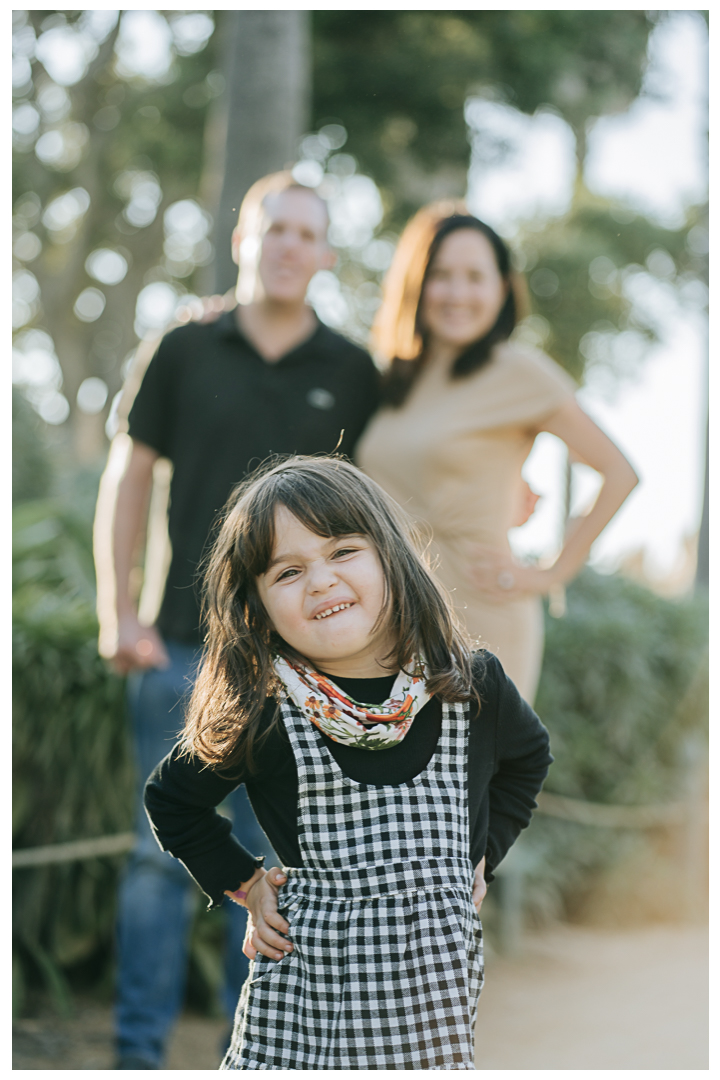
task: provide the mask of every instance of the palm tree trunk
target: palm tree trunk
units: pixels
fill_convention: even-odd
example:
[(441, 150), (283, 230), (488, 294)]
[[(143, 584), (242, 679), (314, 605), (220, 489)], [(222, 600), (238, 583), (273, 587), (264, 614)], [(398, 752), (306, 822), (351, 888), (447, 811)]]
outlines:
[(283, 168), (296, 159), (300, 135), (308, 128), (310, 107), (310, 12), (291, 10), (226, 10), (221, 16), (220, 30), (224, 39), (223, 73), (227, 84), (217, 111), (211, 119), (206, 145), (207, 165), (202, 187), (205, 199), (215, 210), (215, 240), (214, 291), (223, 293), (235, 283), (237, 272), (230, 255), (230, 237), (237, 220), (240, 203), (248, 188), (263, 175)]

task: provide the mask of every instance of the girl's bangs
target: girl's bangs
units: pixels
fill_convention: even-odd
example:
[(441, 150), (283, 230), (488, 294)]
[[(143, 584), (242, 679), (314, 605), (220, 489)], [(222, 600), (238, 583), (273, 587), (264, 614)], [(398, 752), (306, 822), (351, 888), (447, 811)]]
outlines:
[(261, 489), (245, 508), (245, 526), (246, 563), (249, 572), (258, 577), (265, 573), (272, 558), (275, 544), (275, 515), (278, 507), (283, 506), (309, 530), (319, 536), (328, 537), (358, 534), (367, 536), (377, 543), (382, 529), (366, 493), (348, 470), (341, 469), (335, 478), (331, 474), (317, 475), (309, 471), (302, 473), (298, 470), (278, 474), (267, 478)]

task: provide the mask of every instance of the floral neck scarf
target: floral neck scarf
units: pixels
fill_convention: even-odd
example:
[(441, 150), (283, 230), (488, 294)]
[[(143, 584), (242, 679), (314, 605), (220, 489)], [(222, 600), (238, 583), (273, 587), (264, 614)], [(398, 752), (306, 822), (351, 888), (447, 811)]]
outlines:
[(280, 657), (274, 660), (275, 671), (284, 684), (289, 696), (305, 716), (332, 740), (345, 745), (366, 749), (387, 749), (402, 741), (419, 711), (433, 696), (427, 692), (422, 663), (412, 662), (408, 667), (421, 674), (409, 675), (401, 671), (396, 678), (389, 698), (382, 705), (370, 706), (355, 702), (326, 676), (307, 668), (292, 664)]

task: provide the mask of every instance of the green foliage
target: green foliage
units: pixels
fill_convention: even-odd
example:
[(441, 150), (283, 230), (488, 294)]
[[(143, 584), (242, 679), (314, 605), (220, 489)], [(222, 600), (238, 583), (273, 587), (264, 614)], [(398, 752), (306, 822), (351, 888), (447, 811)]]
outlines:
[(706, 717), (678, 714), (678, 709), (704, 659), (707, 643), (707, 602), (702, 598), (671, 602), (620, 576), (601, 576), (587, 569), (568, 590), (568, 612), (563, 619), (547, 619), (546, 649), (536, 708), (551, 732), (555, 760), (548, 782), (548, 790), (589, 801), (624, 804), (646, 803), (667, 800), (678, 765), (682, 742), (689, 729), (706, 723)]
[(51, 482), (51, 472), (49, 460), (42, 441), (42, 425), (34, 410), (18, 390), (13, 387), (12, 394), (12, 494), (13, 504), (30, 499), (43, 498), (48, 494)]
[[(175, 201), (196, 197), (202, 168), (205, 120), (210, 102), (222, 90), (222, 80), (212, 82), (215, 59), (213, 43), (193, 55), (175, 57), (167, 77), (160, 83), (120, 74), (114, 60), (117, 26), (108, 32), (83, 78), (62, 91), (52, 82), (39, 59), (32, 57), (32, 80), (16, 97), (15, 106), (30, 105), (41, 119), (34, 133), (13, 139), (14, 239), (32, 237), (42, 245), (26, 261), (39, 286), (39, 295), (23, 328), (41, 327), (51, 335), (62, 370), (62, 389), (71, 407), (71, 424), (77, 421), (75, 400), (78, 387), (88, 377), (102, 378), (110, 388), (106, 412), (125, 375), (121, 364), (139, 341), (133, 327), (137, 295), (150, 282), (165, 281), (179, 294), (194, 290), (201, 264), (212, 259), (212, 248), (206, 243), (204, 255), (175, 264), (163, 256), (163, 213)], [(81, 135), (85, 147), (74, 163), (43, 163), (34, 152), (37, 138), (49, 131), (73, 131)], [(87, 12), (34, 10), (14, 13), (23, 32), (40, 36), (50, 23), (78, 30)], [(119, 252), (129, 265), (122, 281), (104, 286), (89, 274), (85, 258), (98, 247)], [(46, 211), (56, 198), (75, 190), (85, 191), (88, 206), (63, 228), (49, 226)], [(124, 213), (130, 201), (133, 178), (144, 182), (159, 205), (138, 224), (133, 224)], [(74, 313), (75, 300), (85, 288), (99, 288), (106, 301), (99, 318), (83, 322)], [(58, 114), (58, 94), (65, 102)], [(15, 268), (22, 267), (22, 258), (15, 259)]]
[[(601, 576), (586, 569), (568, 589), (568, 611), (563, 619), (546, 619), (546, 647), (536, 709), (549, 730), (554, 761), (546, 786), (547, 791), (591, 802), (630, 806), (672, 802), (683, 798), (683, 755), (688, 738), (704, 737), (707, 725), (707, 601), (701, 597), (670, 602), (619, 576)], [(529, 866), (528, 905), (535, 914), (557, 914), (570, 903), (591, 876), (645, 841), (642, 833), (570, 823), (538, 814), (519, 844)]]
[[(94, 481), (91, 475), (76, 474), (62, 497), (24, 502), (14, 509), (13, 530), (13, 847), (21, 849), (129, 831), (134, 827), (135, 779), (125, 714), (124, 680), (112, 674), (96, 652), (97, 630), (90, 522)], [(13, 887), (13, 1011), (16, 1016), (26, 1006), (28, 986), (41, 982), (59, 1015), (68, 1016), (73, 1010), (72, 986), (80, 979), (98, 986), (107, 982), (112, 958), (116, 897), (123, 857), (105, 857), (14, 871)], [(191, 944), (188, 995), (193, 1005), (220, 1016), (222, 913), (198, 911)]]
[[(682, 230), (667, 230), (611, 201), (589, 195), (581, 181), (588, 124), (596, 117), (625, 110), (640, 91), (645, 68), (648, 34), (661, 14), (638, 11), (317, 11), (313, 12), (314, 72), (314, 124), (338, 119), (348, 130), (347, 150), (380, 186), (386, 210), (384, 228), (399, 231), (421, 202), (465, 193), (470, 151), (464, 104), (474, 95), (506, 103), (527, 114), (544, 105), (558, 111), (573, 130), (577, 143), (578, 177), (573, 204), (565, 217), (549, 222), (527, 222), (514, 243), (520, 266), (529, 278), (534, 318), (522, 331), (528, 341), (548, 351), (581, 383), (588, 363), (600, 365), (614, 377), (631, 374), (659, 333), (624, 287), (626, 277), (646, 268), (646, 258), (659, 248), (673, 259), (676, 268), (665, 277), (651, 267), (650, 273), (675, 285), (677, 294), (692, 277), (703, 277), (703, 267), (686, 247), (687, 231), (695, 222), (693, 215)], [(367, 291), (351, 330), (360, 341), (372, 318), (372, 289), (382, 278), (359, 274), (357, 258), (344, 259), (337, 271), (349, 299)], [(605, 262), (604, 278), (596, 260)]]
[[(639, 215), (630, 214), (619, 206), (579, 189), (569, 214), (545, 225), (541, 232), (525, 227), (516, 246), (530, 286), (533, 310), (545, 323), (539, 327), (538, 342), (581, 383), (588, 363), (600, 363), (615, 377), (632, 374), (633, 368), (644, 356), (646, 347), (657, 340), (658, 329), (653, 320), (644, 315), (641, 307), (632, 301), (624, 284), (629, 276), (641, 272), (648, 274), (646, 259), (653, 265), (653, 252), (661, 251), (662, 267), (668, 266), (664, 280), (680, 288), (703, 270), (698, 259), (687, 247), (687, 234), (693, 220), (680, 230), (667, 230)], [(630, 330), (634, 339), (631, 350), (613, 349), (616, 334)], [(582, 340), (590, 331), (604, 338), (604, 348), (594, 350)], [(550, 291), (547, 287), (546, 272), (556, 276), (550, 279)]]
[[(111, 674), (97, 655), (90, 526), (51, 500), (23, 503), (13, 511), (13, 847), (26, 848), (126, 831), (132, 827), (133, 778), (124, 720), (123, 681)], [(119, 859), (108, 858), (15, 871), (13, 940), (16, 947), (16, 984), (21, 997), (23, 978), (41, 976), (60, 1012), (71, 1008), (64, 972), (103, 953), (107, 956), (110, 947)]]
[(582, 141), (587, 118), (624, 109), (638, 93), (643, 72), (647, 39), (652, 24), (644, 11), (590, 11), (585, 9), (576, 11), (313, 11), (314, 75), (313, 115), (317, 126), (334, 117), (342, 121), (349, 133), (347, 149), (382, 187), (396, 228), (431, 194), (407, 180), (425, 174), (442, 176), (446, 189), (434, 194), (463, 194), (470, 147), (464, 117), (465, 100), (470, 93), (498, 95), (522, 111), (532, 113), (539, 105), (548, 104), (559, 110)]

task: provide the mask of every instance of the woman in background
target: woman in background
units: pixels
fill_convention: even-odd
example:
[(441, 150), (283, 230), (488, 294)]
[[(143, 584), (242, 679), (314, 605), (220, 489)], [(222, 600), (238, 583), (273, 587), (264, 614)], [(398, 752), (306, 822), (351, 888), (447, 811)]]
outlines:
[[(471, 636), (488, 644), (528, 702), (533, 702), (541, 667), (543, 639), (541, 596), (570, 581), (584, 564), (593, 543), (639, 480), (623, 454), (576, 403), (574, 382), (548, 355), (511, 339), (518, 315), (518, 282), (513, 278), (507, 246), (490, 227), (467, 213), (463, 205), (444, 202), (424, 207), (410, 222), (402, 235), (384, 285), (384, 298), (373, 329), (374, 345), (389, 364), (385, 379), (385, 405), (367, 427), (356, 454), (357, 463), (415, 518), (431, 540), (439, 574)], [(560, 437), (576, 459), (594, 468), (604, 480), (592, 510), (577, 522), (552, 566), (543, 569), (514, 561), (507, 531), (527, 519), (534, 503), (520, 472), (540, 431)]]

